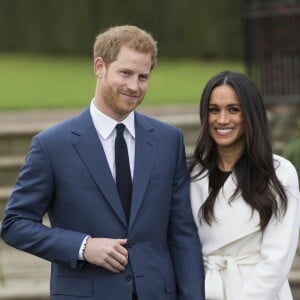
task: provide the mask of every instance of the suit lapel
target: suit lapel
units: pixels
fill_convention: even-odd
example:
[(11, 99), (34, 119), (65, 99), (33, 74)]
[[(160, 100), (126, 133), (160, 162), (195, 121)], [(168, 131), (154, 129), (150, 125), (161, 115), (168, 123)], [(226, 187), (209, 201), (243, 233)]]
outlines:
[(137, 215), (139, 209), (142, 203), (149, 181), (156, 154), (158, 142), (158, 138), (154, 135), (154, 129), (152, 125), (146, 118), (139, 114), (135, 112), (135, 127), (136, 131), (135, 154), (135, 161), (134, 172), (133, 185), (132, 198), (130, 218), (130, 222), (129, 226), (131, 227)]
[(79, 155), (86, 166), (95, 182), (115, 212), (125, 225), (127, 227), (127, 221), (117, 192), (115, 183), (108, 165), (104, 151), (94, 126), (91, 119), (89, 110), (87, 110), (79, 117), (79, 121), (72, 131), (73, 137), (73, 144)]

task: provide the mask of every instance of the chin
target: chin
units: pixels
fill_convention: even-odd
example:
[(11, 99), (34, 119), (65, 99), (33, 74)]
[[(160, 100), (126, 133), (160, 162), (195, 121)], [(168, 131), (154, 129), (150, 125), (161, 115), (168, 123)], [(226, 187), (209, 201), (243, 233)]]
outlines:
[(127, 106), (120, 109), (119, 108), (119, 112), (117, 112), (121, 115), (127, 115), (133, 111), (135, 109), (136, 105), (132, 105), (134, 106)]

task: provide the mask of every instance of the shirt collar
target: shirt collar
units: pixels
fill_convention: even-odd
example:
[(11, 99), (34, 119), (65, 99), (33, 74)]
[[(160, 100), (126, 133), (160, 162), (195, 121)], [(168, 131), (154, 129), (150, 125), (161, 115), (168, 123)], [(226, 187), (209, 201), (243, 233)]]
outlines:
[[(111, 134), (118, 123), (117, 121), (104, 114), (104, 113), (97, 109), (94, 103), (94, 98), (91, 102), (90, 109), (92, 120), (97, 131), (101, 136), (103, 139), (107, 139)], [(122, 122), (132, 137), (133, 138), (135, 138), (135, 127), (134, 116), (134, 112), (132, 111)]]

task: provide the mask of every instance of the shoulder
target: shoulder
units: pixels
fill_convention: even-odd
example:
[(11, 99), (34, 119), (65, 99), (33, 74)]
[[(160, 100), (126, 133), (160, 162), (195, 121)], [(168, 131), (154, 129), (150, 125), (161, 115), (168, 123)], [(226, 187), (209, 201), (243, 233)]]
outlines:
[(60, 138), (66, 138), (66, 134), (70, 132), (74, 132), (79, 134), (84, 131), (93, 124), (91, 118), (89, 111), (89, 109), (85, 109), (82, 113), (64, 121), (54, 125), (45, 130), (41, 131), (40, 133), (36, 135), (36, 138), (42, 139), (43, 140), (54, 139), (56, 140)]
[[(196, 215), (197, 215), (200, 207), (206, 200), (208, 196), (209, 192), (209, 180), (207, 175), (208, 173), (206, 169), (202, 174), (198, 175), (199, 173), (202, 169), (202, 168), (199, 164), (195, 166), (190, 175), (191, 176), (190, 183), (190, 198), (192, 210), (195, 216)], [(198, 176), (194, 179), (193, 176)]]
[(178, 128), (171, 124), (165, 123), (164, 121), (156, 119), (146, 115), (140, 114), (142, 113), (135, 112), (135, 115), (136, 129), (142, 129), (148, 132), (151, 132), (161, 138), (169, 139), (172, 137), (177, 139), (180, 135), (182, 140), (183, 134), (182, 130)]
[(275, 154), (273, 154), (273, 158), (274, 166), (276, 172), (281, 172), (285, 170), (286, 171), (296, 172), (296, 168), (295, 167), (292, 163), (292, 162), (285, 158), (279, 155)]
[(191, 186), (200, 186), (203, 184), (205, 184), (205, 186), (208, 182), (208, 170), (204, 168), (201, 164), (198, 163), (192, 170), (190, 173), (190, 182)]
[(273, 154), (274, 169), (279, 180), (285, 185), (285, 184), (290, 185), (294, 185), (294, 184), (298, 185), (298, 177), (297, 172), (295, 167), (290, 161), (283, 157), (279, 155), (275, 154)]
[(137, 123), (141, 124), (147, 124), (154, 127), (156, 129), (160, 129), (172, 131), (178, 131), (179, 129), (173, 125), (170, 124), (163, 121), (141, 113), (137, 112), (135, 112), (135, 116)]

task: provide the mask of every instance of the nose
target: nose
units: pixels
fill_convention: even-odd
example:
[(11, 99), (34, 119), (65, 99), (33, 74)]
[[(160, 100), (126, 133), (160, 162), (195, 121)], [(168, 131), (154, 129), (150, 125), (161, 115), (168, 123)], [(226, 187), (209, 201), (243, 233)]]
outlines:
[(139, 83), (138, 78), (132, 77), (129, 80), (128, 78), (127, 87), (128, 89), (132, 91), (138, 91), (139, 89)]
[(225, 111), (221, 111), (219, 115), (218, 122), (221, 124), (225, 124), (229, 122), (229, 116), (227, 112)]

